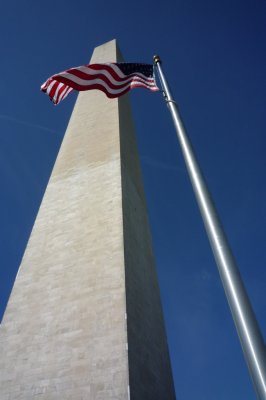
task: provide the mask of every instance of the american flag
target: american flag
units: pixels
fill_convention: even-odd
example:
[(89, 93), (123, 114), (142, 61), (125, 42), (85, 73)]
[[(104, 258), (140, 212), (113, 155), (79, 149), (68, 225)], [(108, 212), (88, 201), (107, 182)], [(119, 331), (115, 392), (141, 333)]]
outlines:
[(139, 87), (146, 88), (152, 91), (159, 91), (155, 81), (152, 64), (128, 63), (107, 63), (103, 64), (94, 64), (81, 66), (64, 71), (51, 77), (41, 86), (41, 90), (47, 94), (55, 105), (61, 101), (73, 90), (82, 91), (94, 89), (98, 89), (104, 92), (108, 98), (113, 98), (121, 96), (133, 88)]

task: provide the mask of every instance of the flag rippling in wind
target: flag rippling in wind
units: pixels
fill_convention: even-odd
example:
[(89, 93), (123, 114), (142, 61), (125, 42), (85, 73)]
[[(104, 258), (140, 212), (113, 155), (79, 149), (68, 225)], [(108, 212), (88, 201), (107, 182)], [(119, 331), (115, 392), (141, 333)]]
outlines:
[(94, 89), (98, 89), (104, 92), (109, 98), (113, 98), (121, 96), (133, 88), (140, 87), (155, 91), (159, 90), (156, 84), (152, 64), (126, 63), (107, 63), (103, 64), (94, 64), (81, 66), (64, 71), (51, 77), (41, 86), (41, 90), (47, 94), (55, 105), (61, 101), (73, 90), (82, 91)]

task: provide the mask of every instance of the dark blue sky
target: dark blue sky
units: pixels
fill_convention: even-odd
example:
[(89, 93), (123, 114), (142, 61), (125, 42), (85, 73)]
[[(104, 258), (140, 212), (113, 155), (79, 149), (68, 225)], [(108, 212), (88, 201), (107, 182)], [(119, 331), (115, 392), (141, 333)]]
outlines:
[[(40, 84), (52, 74), (70, 67), (87, 63), (95, 46), (116, 37), (126, 61), (151, 62), (153, 54), (159, 53), (163, 61), (164, 68), (218, 209), (265, 338), (266, 336), (266, 262), (265, 245), (266, 223), (266, 77), (266, 2), (261, 0), (226, 0), (219, 2), (208, 0), (167, 0), (156, 3), (138, 0), (128, 3), (120, 1), (102, 2), (47, 0), (43, 2), (19, 0), (2, 3), (0, 18), (1, 77), (0, 110), (0, 215), (1, 219), (0, 242), (1, 261), (0, 270), (0, 314), (2, 314), (11, 288), (72, 110), (76, 95), (72, 94), (59, 106), (54, 107), (46, 96), (39, 91)], [(136, 89), (131, 95), (139, 145), (170, 349), (177, 396), (178, 400), (251, 400), (255, 397), (223, 290), (179, 149), (169, 113), (160, 94)]]

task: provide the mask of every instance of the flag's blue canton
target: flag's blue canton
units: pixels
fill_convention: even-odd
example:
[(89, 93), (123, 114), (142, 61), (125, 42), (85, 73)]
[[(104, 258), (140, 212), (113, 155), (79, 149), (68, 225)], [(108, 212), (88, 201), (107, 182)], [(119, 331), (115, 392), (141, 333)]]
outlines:
[(129, 75), (133, 73), (141, 73), (147, 77), (150, 78), (154, 77), (153, 76), (153, 65), (151, 64), (130, 63), (116, 63), (116, 64), (119, 68), (125, 75)]

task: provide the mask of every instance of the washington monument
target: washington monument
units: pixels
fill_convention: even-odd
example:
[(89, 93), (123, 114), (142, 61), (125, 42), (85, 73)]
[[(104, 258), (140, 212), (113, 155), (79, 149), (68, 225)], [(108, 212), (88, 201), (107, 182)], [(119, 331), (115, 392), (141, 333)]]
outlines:
[[(117, 99), (108, 99), (101, 91), (93, 90), (79, 94), (20, 267), (0, 329), (0, 400), (175, 400), (175, 395), (154, 260), (138, 154), (128, 94)], [(91, 63), (123, 61), (115, 40), (95, 48)]]

